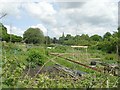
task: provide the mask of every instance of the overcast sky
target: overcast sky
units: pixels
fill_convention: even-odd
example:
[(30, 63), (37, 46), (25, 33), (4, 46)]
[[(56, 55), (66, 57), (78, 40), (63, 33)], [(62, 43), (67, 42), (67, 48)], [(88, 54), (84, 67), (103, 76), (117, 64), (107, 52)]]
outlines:
[[(61, 36), (62, 33), (76, 35), (86, 34), (90, 35), (90, 36), (94, 34), (98, 34), (102, 36), (106, 32), (108, 31), (112, 33), (114, 30), (115, 32), (118, 26), (118, 1), (120, 0), (0, 0), (0, 15), (1, 15), (5, 13), (9, 14), (6, 17), (2, 18), (1, 22), (8, 28), (8, 33), (12, 32), (11, 33), (13, 34), (22, 36), (25, 30), (29, 28), (30, 27), (37, 27), (41, 29), (44, 33), (46, 36), (48, 31), (48, 35), (52, 37), (57, 37)], [(11, 25), (12, 28), (11, 31), (9, 30)]]

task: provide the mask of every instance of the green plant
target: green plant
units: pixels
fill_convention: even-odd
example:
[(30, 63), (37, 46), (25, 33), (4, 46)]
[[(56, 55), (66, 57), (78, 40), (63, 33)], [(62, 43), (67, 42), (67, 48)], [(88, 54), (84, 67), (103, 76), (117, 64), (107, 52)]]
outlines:
[[(10, 44), (6, 43), (5, 45), (8, 45), (3, 48), (2, 57), (2, 76), (2, 87), (5, 88), (106, 88), (107, 86), (107, 79), (109, 82), (109, 88), (116, 87), (117, 87), (117, 83), (118, 77), (109, 75), (110, 74), (99, 73), (87, 68), (81, 66), (70, 62), (62, 58), (60, 58), (58, 57), (53, 60), (55, 61), (61, 65), (65, 67), (71, 68), (71, 69), (75, 70), (79, 70), (85, 72), (87, 72), (88, 73), (84, 75), (76, 80), (74, 79), (70, 76), (62, 77), (57, 75), (53, 78), (49, 78), (50, 74), (46, 73), (41, 74), (41, 72), (36, 78), (32, 77), (25, 73), (26, 66), (30, 63), (34, 67), (37, 65), (43, 65), (43, 63), (50, 59), (50, 60), (54, 57), (50, 55), (48, 57), (46, 53), (47, 51), (47, 49), (45, 47), (41, 46), (36, 46), (34, 45), (29, 48), (29, 49), (25, 51), (21, 50), (26, 48), (21, 45), (19, 48), (16, 44), (11, 44), (11, 47)], [(103, 57), (103, 59), (108, 59), (105, 61), (114, 61), (114, 58), (116, 61), (115, 54), (111, 54), (103, 53), (102, 51), (91, 49), (89, 50), (88, 48), (88, 54), (90, 54), (90, 57)], [(85, 50), (79, 49), (81, 50), (74, 50), (74, 52), (77, 52), (78, 56), (77, 58), (76, 58), (71, 55), (65, 55), (65, 57), (70, 58), (74, 59), (72, 60), (77, 60), (79, 59), (81, 63), (83, 63), (81, 59), (83, 55), (84, 58), (86, 54)], [(68, 49), (72, 54), (73, 50), (73, 49), (70, 48), (72, 47), (62, 46), (58, 47), (53, 51), (57, 53), (63, 52), (68, 53)], [(18, 50), (19, 53), (15, 55), (14, 53), (11, 53), (12, 49), (18, 49), (20, 48), (21, 49), (20, 51)], [(51, 67), (49, 66), (56, 64), (53, 62), (49, 62), (51, 63), (47, 63), (47, 66)], [(49, 51), (50, 53), (52, 52), (50, 51)], [(107, 60), (110, 59), (112, 60)], [(85, 62), (84, 59), (83, 61)], [(88, 61), (90, 60), (85, 60)], [(47, 60), (46, 58), (47, 56)]]
[(113, 54), (109, 54), (105, 55), (105, 60), (115, 60), (115, 55)]
[(26, 60), (28, 61), (28, 64), (29, 62), (31, 66), (34, 67), (37, 65), (43, 65), (44, 64), (45, 54), (44, 56), (43, 52), (40, 52), (42, 51), (35, 49), (37, 48), (33, 48), (29, 50), (28, 56)]

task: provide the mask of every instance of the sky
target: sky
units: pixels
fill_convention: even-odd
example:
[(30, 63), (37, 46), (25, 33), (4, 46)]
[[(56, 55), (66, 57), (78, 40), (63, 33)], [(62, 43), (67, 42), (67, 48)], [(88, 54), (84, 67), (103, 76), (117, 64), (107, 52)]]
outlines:
[(60, 37), (64, 31), (65, 36), (67, 34), (76, 35), (87, 34), (90, 36), (96, 34), (103, 36), (106, 32), (110, 32), (112, 33), (115, 31), (117, 31), (118, 23), (118, 1), (120, 0), (0, 0), (0, 15), (1, 17), (4, 13), (8, 13), (7, 14), (4, 18), (3, 17), (0, 21), (1, 22), (7, 27), (8, 31), (8, 33), (14, 34), (20, 36), (22, 36), (24, 32), (25, 31), (29, 28), (31, 27), (36, 28), (40, 28), (43, 32), (45, 36), (56, 37)]

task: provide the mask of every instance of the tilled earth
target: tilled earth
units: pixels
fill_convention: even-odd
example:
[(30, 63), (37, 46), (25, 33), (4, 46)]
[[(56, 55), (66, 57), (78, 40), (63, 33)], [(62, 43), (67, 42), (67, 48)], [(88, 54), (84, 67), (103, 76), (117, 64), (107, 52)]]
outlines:
[(24, 72), (24, 73), (29, 75), (29, 76), (33, 77), (37, 74), (45, 74), (49, 75), (50, 78), (55, 78), (56, 76), (65, 77), (69, 76), (72, 77), (78, 77), (83, 76), (81, 75), (86, 73), (79, 71), (76, 72), (78, 73), (74, 73), (77, 71), (73, 70), (72, 70), (68, 68), (67, 69), (66, 68), (67, 72), (64, 70), (59, 68), (60, 66), (55, 64), (56, 65), (49, 66), (40, 67), (42, 66), (36, 66), (35, 68), (29, 67), (31, 68), (26, 68)]
[[(57, 75), (63, 77), (65, 77), (67, 74), (63, 71), (57, 69), (56, 66), (57, 65), (52, 65), (54, 66), (44, 66), (46, 67), (36, 66), (35, 68), (29, 67), (31, 68), (26, 68), (24, 72), (26, 75), (28, 73), (29, 76), (34, 77), (39, 71), (39, 74), (44, 74), (42, 73), (47, 74), (48, 74), (50, 78), (51, 77), (52, 78), (53, 76), (53, 78)], [(42, 68), (42, 69), (41, 70), (41, 68)]]

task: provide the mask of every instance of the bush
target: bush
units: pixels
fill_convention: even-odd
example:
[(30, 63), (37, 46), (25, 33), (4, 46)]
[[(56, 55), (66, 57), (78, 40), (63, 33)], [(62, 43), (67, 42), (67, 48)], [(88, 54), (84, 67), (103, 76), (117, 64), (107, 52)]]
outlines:
[(42, 53), (44, 52), (42, 52), (38, 49), (37, 48), (35, 49), (33, 48), (29, 50), (28, 57), (26, 60), (28, 61), (28, 64), (29, 62), (31, 66), (34, 67), (37, 65), (43, 65), (44, 63), (45, 55)]
[(2, 50), (6, 50), (6, 51), (11, 53), (12, 55), (13, 53), (16, 54), (22, 52), (22, 48), (18, 47), (18, 44), (10, 43), (2, 43)]
[(63, 53), (67, 50), (65, 46), (59, 46), (55, 48), (58, 52)]
[(105, 60), (116, 60), (116, 55), (112, 54), (108, 54), (105, 56)]
[(61, 46), (63, 45), (59, 46), (56, 46), (55, 49), (51, 49), (50, 51), (52, 52), (59, 53), (65, 53), (68, 49), (68, 47), (66, 46)]

